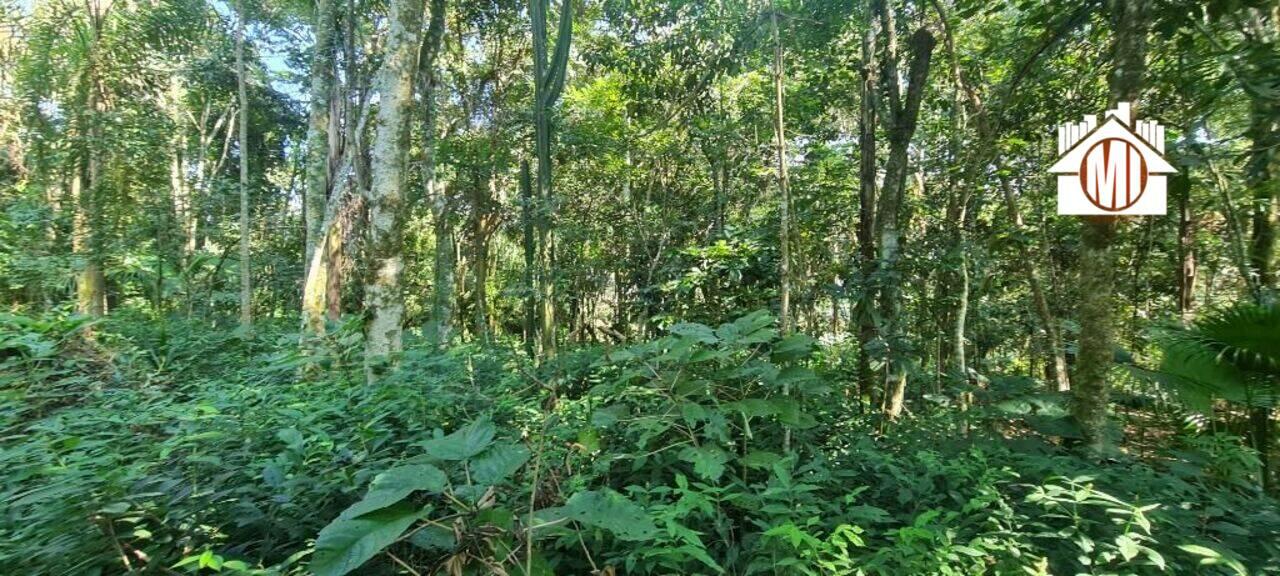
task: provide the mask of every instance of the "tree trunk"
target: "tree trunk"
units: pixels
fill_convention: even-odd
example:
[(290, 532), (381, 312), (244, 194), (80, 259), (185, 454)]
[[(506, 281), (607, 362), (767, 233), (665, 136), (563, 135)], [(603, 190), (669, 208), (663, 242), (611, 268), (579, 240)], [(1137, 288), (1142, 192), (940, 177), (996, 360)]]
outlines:
[[(1079, 320), (1080, 328), (1077, 369), (1074, 385), (1072, 411), (1083, 436), (1085, 449), (1095, 455), (1104, 454), (1110, 448), (1107, 430), (1109, 400), (1109, 373), (1113, 364), (1114, 298), (1115, 261), (1112, 246), (1118, 223), (1114, 216), (1087, 217), (1082, 226)], [(1112, 32), (1111, 56), (1115, 68), (1109, 78), (1112, 106), (1121, 101), (1135, 104), (1141, 89), (1146, 66), (1145, 61), (1149, 0), (1111, 0)], [(1122, 119), (1128, 125), (1136, 115), (1136, 106), (1132, 106), (1130, 118)]]
[(779, 263), (780, 318), (781, 330), (784, 335), (790, 333), (792, 329), (790, 298), (791, 285), (790, 270), (790, 197), (786, 155), (783, 74), (783, 54), (779, 31), (777, 9), (771, 4), (771, 26), (774, 45), (773, 63), (774, 111), (777, 179), (780, 194), (779, 205), (780, 220), (779, 235), (780, 258)]
[(556, 318), (554, 231), (555, 200), (552, 189), (550, 123), (550, 109), (558, 99), (564, 83), (572, 28), (572, 6), (568, 0), (562, 2), (559, 31), (554, 52), (548, 63), (546, 22), (549, 0), (532, 0), (530, 13), (532, 24), (534, 67), (534, 107), (535, 147), (538, 168), (537, 179), (539, 206), (538, 231), (539, 275), (539, 295), (541, 299), (541, 323), (540, 332), (542, 352), (547, 358), (555, 355), (557, 335)]
[(248, 166), (249, 158), (247, 128), (248, 120), (248, 105), (244, 58), (245, 15), (244, 2), (241, 0), (238, 7), (235, 51), (239, 105), (239, 199), (240, 203), (239, 218), (239, 237), (240, 313), (240, 327), (247, 330), (252, 324), (252, 302), (250, 236), (250, 224), (248, 178)]
[[(71, 194), (74, 204), (72, 249), (83, 260), (76, 283), (77, 293), (77, 312), (94, 317), (102, 316), (106, 310), (105, 286), (100, 219), (100, 158), (102, 101), (99, 95), (101, 87), (96, 70), (91, 65), (84, 73), (85, 107), (80, 117), (80, 134), (88, 134), (88, 142), (83, 151), (83, 159), (72, 180)], [(96, 52), (104, 14), (95, 3), (91, 8), (91, 35), (89, 51)]]
[(1276, 164), (1275, 158), (1280, 154), (1280, 136), (1277, 121), (1280, 117), (1280, 105), (1262, 95), (1251, 97), (1250, 125), (1248, 135), (1252, 141), (1251, 152), (1245, 168), (1246, 182), (1253, 196), (1250, 213), (1251, 225), (1251, 235), (1249, 245), (1249, 263), (1257, 291), (1254, 299), (1261, 300), (1267, 296), (1267, 292), (1276, 287), (1276, 277), (1273, 265), (1274, 261), (1276, 202), (1274, 190)]
[(1197, 269), (1194, 239), (1195, 224), (1191, 206), (1191, 189), (1190, 166), (1183, 166), (1181, 172), (1171, 178), (1170, 194), (1178, 201), (1179, 216), (1177, 252), (1179, 265), (1178, 280), (1178, 310), (1181, 321), (1185, 324), (1189, 323), (1194, 316), (1195, 302), (1194, 295)]
[(496, 195), (497, 173), (491, 173), (485, 182), (473, 181), (472, 232), (473, 318), (473, 335), (477, 340), (487, 341), (489, 337), (489, 311), (488, 284), (490, 269), (489, 247), (492, 230), (491, 224), (493, 199)]
[(533, 214), (532, 180), (528, 159), (523, 159), (520, 165), (521, 218), (523, 235), (524, 265), (523, 287), (524, 293), (524, 308), (523, 339), (526, 353), (532, 358), (535, 347), (537, 313), (534, 281), (535, 259), (537, 248), (535, 244)]
[(906, 339), (900, 319), (901, 281), (899, 268), (902, 206), (908, 166), (909, 145), (914, 134), (928, 75), (935, 39), (926, 29), (918, 29), (911, 38), (912, 57), (907, 72), (908, 85), (904, 96), (898, 78), (900, 74), (896, 42), (896, 26), (892, 8), (879, 1), (879, 12), (886, 39), (882, 63), (888, 102), (881, 101), (884, 116), (889, 122), (888, 132), (890, 148), (885, 168), (885, 180), (877, 208), (876, 223), (879, 229), (879, 268), (882, 279), (879, 296), (880, 316), (883, 322), (882, 339), (887, 343), (884, 412), (889, 419), (896, 419), (902, 412), (906, 386), (907, 362), (902, 349)]
[(1109, 445), (1106, 433), (1109, 388), (1107, 380), (1113, 359), (1112, 344), (1114, 315), (1113, 310), (1114, 256), (1111, 247), (1116, 231), (1116, 223), (1113, 216), (1088, 217), (1082, 225), (1082, 245), (1079, 287), (1080, 299), (1078, 307), (1080, 330), (1073, 394), (1073, 413), (1084, 437), (1086, 448), (1095, 453), (1103, 453)]
[[(793, 326), (790, 301), (791, 280), (790, 275), (790, 203), (789, 180), (787, 171), (783, 74), (783, 54), (779, 31), (777, 10), (771, 1), (771, 27), (774, 46), (773, 70), (775, 135), (777, 176), (780, 195), (779, 202), (780, 225), (779, 230), (779, 247), (780, 321), (781, 331), (784, 336), (791, 333)], [(783, 451), (791, 451), (791, 431), (788, 427), (784, 432)], [(790, 395), (790, 382), (784, 384), (782, 392), (785, 397)]]
[[(1251, 235), (1249, 246), (1249, 265), (1254, 279), (1254, 300), (1264, 304), (1275, 299), (1276, 277), (1274, 270), (1276, 203), (1275, 189), (1276, 185), (1277, 158), (1280, 154), (1280, 105), (1273, 95), (1259, 94), (1256, 88), (1245, 88), (1251, 95), (1250, 126), (1247, 133), (1252, 142), (1251, 152), (1245, 168), (1247, 184), (1252, 192)], [(1250, 412), (1253, 443), (1258, 451), (1262, 466), (1261, 470), (1263, 490), (1268, 493), (1277, 493), (1271, 462), (1274, 424), (1271, 407), (1253, 407)]]
[[(305, 228), (304, 266), (310, 266), (314, 250), (321, 241), (321, 225), (331, 187), (332, 165), (331, 145), (339, 136), (331, 132), (334, 97), (337, 20), (337, 0), (316, 0), (314, 30), (315, 41), (311, 62), (310, 95), (310, 105), (306, 146), (306, 169), (304, 210)], [(304, 314), (316, 315), (317, 311), (304, 309)]]
[[(338, 0), (317, 0), (315, 20), (313, 24), (315, 39), (311, 61), (310, 104), (306, 145), (304, 199), (304, 285), (302, 303), (303, 331), (320, 335), (324, 330), (324, 318), (337, 319), (341, 313), (341, 272), (343, 225), (340, 221), (345, 212), (339, 205), (337, 214), (329, 215), (329, 204), (334, 192), (335, 165), (341, 146), (339, 95), (335, 84), (338, 25)], [(319, 258), (315, 254), (316, 250), (325, 250)], [(354, 124), (355, 119), (348, 116), (347, 121)]]
[(420, 164), (426, 197), (431, 204), (436, 247), (433, 269), (434, 280), (430, 323), (426, 334), (428, 342), (437, 346), (447, 343), (449, 339), (449, 328), (451, 323), (453, 255), (452, 231), (445, 189), (437, 183), (435, 150), (437, 121), (436, 87), (438, 83), (436, 64), (444, 33), (446, 0), (431, 0), (429, 25), (419, 60), (419, 91), (422, 101), (421, 131), (423, 136), (423, 151)]
[(431, 329), (428, 334), (429, 340), (436, 346), (446, 345), (451, 337), (451, 333), (454, 302), (455, 267), (456, 263), (455, 252), (456, 248), (453, 229), (451, 205), (448, 201), (446, 186), (436, 182), (431, 186), (435, 189), (432, 196), (433, 232), (436, 244), (433, 267), (433, 294), (431, 318)]
[(874, 317), (874, 284), (871, 279), (874, 274), (877, 250), (875, 243), (875, 208), (877, 200), (876, 137), (879, 70), (875, 64), (878, 22), (873, 16), (867, 24), (862, 40), (859, 139), (859, 216), (856, 233), (859, 259), (860, 293), (854, 307), (853, 316), (857, 323), (860, 348), (857, 365), (859, 395), (868, 397), (874, 410), (878, 404), (874, 376), (870, 362), (869, 351), (876, 336)]
[(404, 195), (405, 168), (410, 124), (409, 118), (420, 43), (423, 0), (393, 0), (389, 8), (390, 16), (383, 62), (377, 79), (378, 107), (374, 128), (375, 135), (371, 157), (371, 185), (369, 191), (369, 253), (372, 260), (370, 277), (366, 283), (365, 296), (368, 320), (366, 343), (366, 376), (371, 383), (376, 382), (381, 366), (401, 350), (404, 307), (401, 278), (403, 270), (403, 230), (407, 208)]

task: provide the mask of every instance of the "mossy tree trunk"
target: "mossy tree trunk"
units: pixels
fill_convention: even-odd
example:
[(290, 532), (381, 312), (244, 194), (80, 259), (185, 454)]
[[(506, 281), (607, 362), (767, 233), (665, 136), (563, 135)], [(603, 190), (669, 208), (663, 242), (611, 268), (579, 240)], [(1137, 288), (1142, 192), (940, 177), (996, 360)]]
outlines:
[(377, 77), (378, 107), (375, 119), (373, 147), (371, 155), (371, 184), (368, 195), (370, 272), (365, 288), (365, 304), (368, 321), (366, 340), (366, 375), (371, 382), (376, 381), (381, 370), (402, 349), (402, 326), (404, 307), (402, 279), (403, 265), (403, 230), (408, 207), (405, 201), (405, 183), (411, 107), (420, 46), (424, 0), (393, 0), (389, 8), (390, 15), (383, 63)]

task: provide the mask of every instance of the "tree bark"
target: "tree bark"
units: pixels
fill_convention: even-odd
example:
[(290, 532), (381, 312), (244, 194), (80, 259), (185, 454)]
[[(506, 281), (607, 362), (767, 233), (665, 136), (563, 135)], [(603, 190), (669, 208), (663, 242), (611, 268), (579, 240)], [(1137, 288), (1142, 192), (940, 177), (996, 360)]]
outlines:
[(383, 62), (377, 78), (378, 106), (374, 129), (375, 135), (371, 157), (371, 185), (369, 191), (369, 252), (371, 259), (371, 273), (366, 285), (365, 294), (368, 322), (366, 340), (366, 375), (371, 384), (376, 382), (382, 367), (401, 351), (404, 304), (402, 289), (403, 255), (403, 229), (407, 210), (404, 185), (410, 123), (409, 118), (420, 43), (423, 0), (393, 0), (389, 8), (390, 16)]
[(1195, 309), (1195, 300), (1194, 296), (1197, 272), (1196, 255), (1194, 240), (1195, 223), (1191, 205), (1191, 189), (1190, 166), (1183, 166), (1181, 172), (1171, 178), (1170, 194), (1177, 199), (1179, 213), (1177, 253), (1179, 265), (1178, 278), (1178, 309), (1180, 320), (1187, 325), (1193, 318)]
[[(310, 98), (305, 164), (304, 207), (305, 233), (304, 252), (303, 330), (322, 334), (324, 327), (322, 312), (334, 298), (327, 295), (334, 286), (340, 292), (341, 280), (335, 269), (331, 279), (328, 264), (341, 251), (341, 246), (329, 246), (330, 253), (320, 260), (313, 257), (318, 246), (327, 243), (324, 217), (332, 190), (335, 153), (342, 136), (337, 132), (335, 73), (337, 46), (337, 0), (317, 0), (315, 21), (313, 25), (315, 40), (311, 63)], [(327, 267), (322, 270), (311, 268), (316, 261)], [(322, 290), (326, 296), (322, 297), (317, 290)]]
[(337, 12), (336, 0), (316, 0), (313, 28), (315, 40), (311, 61), (310, 100), (306, 149), (306, 170), (304, 216), (306, 221), (304, 262), (309, 267), (313, 252), (320, 242), (322, 220), (331, 186), (331, 142), (339, 135), (330, 133), (333, 113), (336, 56)]
[(883, 76), (886, 80), (887, 101), (880, 101), (887, 121), (890, 149), (885, 168), (885, 179), (877, 208), (876, 223), (879, 230), (879, 267), (882, 280), (879, 297), (880, 316), (883, 322), (882, 339), (887, 343), (884, 414), (890, 419), (896, 419), (902, 412), (905, 395), (907, 374), (903, 348), (905, 340), (900, 317), (901, 283), (899, 267), (902, 205), (908, 167), (909, 145), (914, 134), (928, 75), (935, 38), (926, 29), (917, 29), (910, 41), (912, 54), (907, 73), (908, 86), (904, 97), (898, 78), (900, 73), (896, 42), (896, 26), (892, 8), (881, 0), (878, 5), (886, 39), (882, 62)]
[[(1259, 93), (1258, 88), (1246, 86), (1245, 91), (1251, 95), (1250, 124), (1247, 134), (1252, 142), (1251, 151), (1245, 168), (1246, 182), (1252, 193), (1251, 226), (1248, 260), (1254, 288), (1254, 301), (1260, 303), (1274, 302), (1277, 276), (1274, 271), (1277, 203), (1275, 189), (1277, 185), (1276, 174), (1280, 152), (1280, 105), (1273, 94)], [(1258, 406), (1251, 409), (1250, 413), (1252, 442), (1260, 454), (1263, 491), (1276, 494), (1277, 490), (1272, 463), (1274, 424), (1272, 418), (1272, 407)], [(1259, 29), (1248, 35), (1257, 41), (1269, 36), (1274, 46), (1276, 34), (1280, 34), (1280, 12), (1272, 14), (1275, 35)]]
[(238, 1), (235, 55), (239, 103), (239, 199), (240, 203), (239, 218), (239, 237), (240, 313), (240, 327), (247, 330), (252, 324), (252, 304), (250, 228), (248, 173), (249, 158), (247, 128), (248, 122), (248, 104), (244, 57), (245, 31), (245, 13), (244, 0)]
[(546, 21), (550, 0), (533, 0), (531, 4), (535, 89), (534, 98), (535, 149), (537, 157), (537, 183), (539, 205), (538, 230), (539, 276), (539, 294), (541, 301), (541, 319), (540, 336), (543, 355), (550, 357), (555, 355), (557, 337), (556, 316), (554, 231), (555, 199), (552, 188), (550, 110), (559, 96), (564, 84), (569, 47), (572, 33), (572, 7), (569, 0), (564, 0), (561, 6), (559, 33), (552, 58), (548, 61)]
[(526, 353), (533, 358), (535, 351), (535, 346), (537, 315), (534, 279), (535, 261), (537, 250), (534, 233), (532, 183), (529, 160), (523, 159), (520, 166), (521, 216), (523, 236), (524, 264), (523, 288), (524, 292), (524, 308), (523, 339)]
[(859, 139), (859, 216), (856, 233), (859, 259), (860, 294), (855, 304), (853, 313), (858, 327), (859, 352), (857, 366), (859, 394), (868, 398), (874, 410), (878, 405), (874, 372), (871, 367), (869, 350), (877, 334), (874, 319), (874, 284), (872, 280), (876, 262), (875, 227), (875, 208), (877, 199), (876, 139), (877, 121), (877, 104), (879, 89), (879, 73), (875, 61), (877, 49), (878, 21), (874, 16), (869, 18), (862, 40), (862, 61), (861, 65)]
[[(1077, 371), (1073, 389), (1072, 411), (1083, 436), (1085, 449), (1095, 455), (1103, 454), (1111, 448), (1107, 432), (1109, 397), (1109, 375), (1113, 362), (1115, 260), (1112, 247), (1118, 224), (1114, 216), (1087, 217), (1082, 226), (1082, 247), (1080, 277), (1079, 335)], [(1112, 106), (1121, 101), (1135, 104), (1141, 90), (1146, 64), (1145, 60), (1149, 5), (1148, 0), (1111, 0), (1112, 32), (1111, 55), (1114, 69), (1109, 78)], [(1125, 123), (1131, 123), (1136, 114), (1136, 105), (1133, 114)]]
[(437, 183), (435, 150), (437, 122), (436, 88), (439, 81), (436, 65), (445, 29), (446, 0), (431, 0), (429, 25), (419, 60), (419, 92), (422, 102), (421, 130), (423, 137), (423, 150), (420, 167), (425, 188), (425, 195), (431, 205), (436, 247), (433, 269), (434, 280), (430, 321), (427, 332), (427, 341), (437, 346), (448, 343), (451, 322), (452, 300), (453, 245), (451, 224), (445, 189)]
[(89, 14), (91, 35), (87, 68), (83, 72), (83, 87), (86, 107), (79, 117), (81, 134), (87, 134), (88, 140), (82, 151), (82, 158), (72, 180), (71, 193), (74, 204), (72, 249), (83, 261), (76, 281), (77, 297), (77, 312), (94, 317), (102, 316), (106, 312), (105, 281), (100, 220), (101, 123), (102, 101), (100, 94), (102, 89), (95, 65), (100, 35), (107, 9), (96, 3), (89, 3)]
[(787, 335), (792, 329), (790, 297), (791, 289), (790, 266), (790, 200), (789, 181), (787, 168), (784, 105), (783, 68), (783, 52), (779, 32), (777, 8), (771, 3), (771, 28), (774, 45), (773, 65), (775, 142), (777, 178), (780, 196), (779, 201), (779, 212), (780, 216), (779, 235), (780, 258), (779, 263), (780, 321), (782, 333)]

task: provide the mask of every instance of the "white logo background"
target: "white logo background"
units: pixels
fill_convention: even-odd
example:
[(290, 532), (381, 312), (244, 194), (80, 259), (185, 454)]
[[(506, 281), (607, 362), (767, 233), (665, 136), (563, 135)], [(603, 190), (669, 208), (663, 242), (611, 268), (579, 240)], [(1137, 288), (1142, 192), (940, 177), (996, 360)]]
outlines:
[[(1057, 128), (1059, 158), (1048, 171), (1057, 175), (1058, 215), (1162, 215), (1166, 213), (1167, 188), (1166, 175), (1177, 171), (1162, 156), (1164, 149), (1164, 127), (1153, 121), (1133, 121), (1130, 104), (1122, 101), (1115, 109), (1107, 111), (1100, 126), (1095, 115), (1085, 116), (1083, 122), (1062, 124)], [(1145, 164), (1145, 187), (1142, 172)]]

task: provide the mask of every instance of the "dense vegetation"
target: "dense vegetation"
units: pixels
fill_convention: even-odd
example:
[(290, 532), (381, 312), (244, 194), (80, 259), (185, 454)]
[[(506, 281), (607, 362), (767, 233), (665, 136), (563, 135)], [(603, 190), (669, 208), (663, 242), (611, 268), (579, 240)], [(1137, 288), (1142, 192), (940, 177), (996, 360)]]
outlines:
[[(1280, 167), (1280, 7), (1273, 0), (1022, 2), (954, 0), (344, 0), (0, 0), (0, 502), (0, 572), (19, 574), (1157, 574), (1280, 574), (1280, 460), (1275, 440), (1280, 389), (1280, 318), (1275, 243)], [(1167, 216), (1085, 218), (1055, 215), (1053, 126), (1124, 103), (1165, 126), (1170, 175)]]

